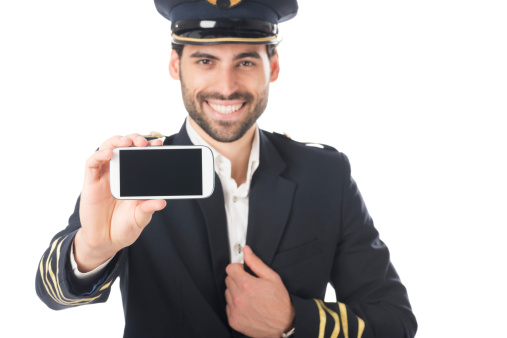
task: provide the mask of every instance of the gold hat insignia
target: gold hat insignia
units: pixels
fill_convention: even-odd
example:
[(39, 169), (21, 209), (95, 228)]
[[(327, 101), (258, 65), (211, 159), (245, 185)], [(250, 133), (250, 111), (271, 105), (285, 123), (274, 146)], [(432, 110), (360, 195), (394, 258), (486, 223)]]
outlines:
[(240, 3), (243, 0), (206, 0), (210, 3), (215, 6), (216, 6), (221, 9), (227, 9), (236, 5)]

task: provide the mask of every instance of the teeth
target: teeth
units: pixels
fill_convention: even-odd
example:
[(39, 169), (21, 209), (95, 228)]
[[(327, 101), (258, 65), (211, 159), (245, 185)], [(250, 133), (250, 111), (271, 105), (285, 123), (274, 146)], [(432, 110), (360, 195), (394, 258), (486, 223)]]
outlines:
[(230, 114), (240, 109), (243, 105), (244, 104), (232, 105), (220, 105), (209, 103), (208, 103), (214, 110), (222, 114)]

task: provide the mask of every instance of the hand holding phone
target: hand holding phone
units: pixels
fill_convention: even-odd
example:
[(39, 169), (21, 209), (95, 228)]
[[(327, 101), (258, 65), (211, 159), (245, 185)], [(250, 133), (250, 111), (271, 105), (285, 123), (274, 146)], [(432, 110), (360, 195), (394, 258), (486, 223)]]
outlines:
[(120, 147), (139, 147), (158, 146), (162, 145), (162, 140), (156, 140), (148, 141), (139, 134), (132, 134), (124, 137), (116, 136), (111, 138), (102, 144), (98, 150), (86, 162), (83, 187), (80, 199), (79, 211), (81, 226), (74, 239), (74, 251), (76, 261), (81, 272), (91, 271), (113, 256), (120, 250), (134, 243), (141, 233), (145, 226), (149, 223), (154, 212), (165, 207), (166, 203), (163, 199), (141, 201), (137, 200), (117, 200), (112, 196), (110, 188), (110, 160), (113, 156), (113, 149)]
[(205, 198), (210, 196), (214, 189), (214, 181), (215, 175), (213, 154), (210, 148), (203, 146), (160, 146), (158, 147), (129, 147), (115, 148), (113, 157), (110, 162), (110, 181), (112, 195), (118, 199), (176, 199)]

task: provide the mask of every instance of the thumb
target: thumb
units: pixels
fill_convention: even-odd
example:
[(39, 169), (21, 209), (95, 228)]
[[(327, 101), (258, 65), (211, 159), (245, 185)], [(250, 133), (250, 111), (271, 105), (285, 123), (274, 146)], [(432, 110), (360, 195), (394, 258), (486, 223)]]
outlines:
[(138, 204), (135, 209), (134, 214), (135, 221), (138, 227), (142, 229), (151, 221), (152, 216), (154, 212), (163, 209), (166, 205), (166, 200), (146, 200), (148, 201), (143, 201)]
[(264, 279), (271, 279), (275, 278), (279, 275), (268, 266), (258, 257), (254, 254), (250, 246), (246, 245), (243, 249), (244, 259), (245, 263), (259, 278)]

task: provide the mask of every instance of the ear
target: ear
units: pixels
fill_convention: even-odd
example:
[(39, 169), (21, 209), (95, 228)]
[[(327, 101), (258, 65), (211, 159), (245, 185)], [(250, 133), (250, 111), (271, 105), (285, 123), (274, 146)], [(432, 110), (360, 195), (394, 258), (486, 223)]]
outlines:
[(278, 52), (276, 51), (275, 55), (273, 55), (270, 61), (270, 70), (271, 68), (270, 82), (273, 82), (277, 80), (279, 75), (280, 69), (279, 61)]
[(171, 77), (175, 80), (180, 80), (180, 59), (176, 51), (172, 49), (169, 65), (169, 72)]

